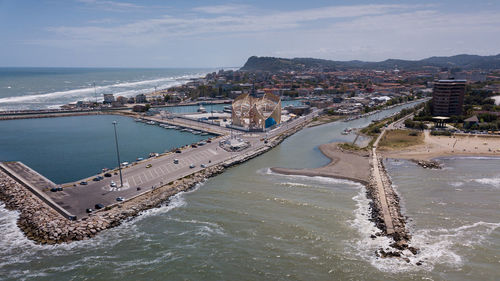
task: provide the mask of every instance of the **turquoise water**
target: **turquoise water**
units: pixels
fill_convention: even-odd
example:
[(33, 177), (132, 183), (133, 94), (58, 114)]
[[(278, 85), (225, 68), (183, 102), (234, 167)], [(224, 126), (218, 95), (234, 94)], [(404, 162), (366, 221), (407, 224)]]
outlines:
[(184, 68), (154, 69), (112, 68), (42, 68), (30, 67), (26, 68), (0, 67), (0, 111), (7, 110), (57, 108), (61, 105), (82, 100), (96, 100), (93, 83), (96, 84), (97, 99), (102, 100), (102, 94), (111, 94), (128, 97), (143, 93), (150, 93), (154, 91), (155, 86), (159, 89), (164, 89), (169, 87), (186, 83), (191, 78), (196, 78), (216, 70), (212, 69), (188, 69)]
[[(140, 216), (117, 227), (103, 232), (93, 239), (65, 245), (45, 246), (35, 245), (24, 237), (16, 225), (18, 214), (0, 207), (0, 279), (11, 280), (359, 280), (497, 280), (500, 273), (498, 269), (498, 257), (500, 241), (498, 209), (499, 195), (498, 160), (480, 159), (459, 159), (444, 160), (445, 169), (438, 171), (426, 170), (406, 161), (388, 162), (387, 166), (397, 189), (402, 196), (404, 211), (410, 218), (410, 228), (416, 242), (422, 251), (410, 264), (398, 259), (376, 259), (374, 250), (388, 245), (386, 238), (369, 239), (369, 235), (378, 231), (368, 219), (368, 203), (363, 186), (352, 182), (318, 177), (283, 176), (270, 173), (268, 167), (317, 167), (329, 162), (316, 147), (324, 142), (353, 140), (353, 135), (340, 135), (345, 127), (360, 127), (393, 111), (350, 122), (337, 122), (303, 130), (287, 139), (280, 145), (263, 155), (227, 170), (222, 174), (201, 184), (193, 191), (174, 196), (167, 205), (143, 212)], [(423, 260), (423, 266), (415, 265), (416, 260)], [(46, 166), (54, 162), (45, 159)]]
[(112, 122), (118, 121), (117, 131), (119, 142), (121, 162), (134, 162), (138, 157), (147, 158), (150, 152), (160, 153), (207, 138), (207, 136), (194, 135), (190, 133), (153, 126), (138, 122), (134, 122), (132, 118), (110, 115), (81, 116), (0, 121), (0, 161), (21, 161), (42, 174), (56, 183), (62, 183), (76, 180), (97, 174), (103, 167), (112, 168), (118, 166), (117, 161), (114, 134)]

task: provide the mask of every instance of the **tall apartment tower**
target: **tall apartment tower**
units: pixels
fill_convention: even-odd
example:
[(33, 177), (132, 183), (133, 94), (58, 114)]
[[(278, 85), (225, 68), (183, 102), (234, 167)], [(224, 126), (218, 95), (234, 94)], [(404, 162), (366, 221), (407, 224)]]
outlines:
[(433, 116), (443, 116), (462, 115), (464, 97), (466, 85), (466, 80), (440, 80), (434, 83), (433, 96)]

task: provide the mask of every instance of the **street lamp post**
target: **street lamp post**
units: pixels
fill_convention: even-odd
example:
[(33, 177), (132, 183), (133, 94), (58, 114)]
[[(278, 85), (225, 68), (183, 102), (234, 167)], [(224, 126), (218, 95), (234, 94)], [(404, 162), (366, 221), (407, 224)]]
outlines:
[(123, 187), (122, 174), (121, 168), (121, 164), (119, 152), (117, 136), (116, 127), (117, 122), (115, 121), (112, 122), (112, 123), (114, 127), (115, 139), (116, 148), (117, 154), (118, 165), (119, 169), (120, 181), (120, 187)]

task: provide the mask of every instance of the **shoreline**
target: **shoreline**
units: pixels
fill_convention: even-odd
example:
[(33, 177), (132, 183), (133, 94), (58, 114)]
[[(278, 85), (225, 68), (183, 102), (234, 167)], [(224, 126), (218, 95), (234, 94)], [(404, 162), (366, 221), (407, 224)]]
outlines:
[(333, 143), (323, 144), (319, 146), (320, 151), (328, 158), (331, 159), (329, 163), (322, 167), (309, 169), (294, 169), (275, 167), (270, 168), (272, 172), (288, 175), (318, 176), (342, 179), (353, 181), (366, 185), (369, 183), (369, 166), (368, 161), (369, 153), (361, 151), (350, 151), (339, 148), (338, 143), (334, 142)]
[(285, 139), (307, 126), (308, 122), (284, 132), (270, 140), (268, 145), (217, 165), (186, 176), (139, 195), (122, 203), (118, 203), (95, 212), (89, 217), (74, 221), (69, 220), (62, 216), (18, 182), (0, 170), (0, 200), (4, 202), (7, 209), (19, 211), (17, 225), (28, 238), (38, 244), (56, 244), (89, 239), (93, 237), (102, 231), (119, 225), (124, 221), (140, 215), (142, 211), (157, 207), (169, 201), (170, 197), (181, 192), (190, 190), (198, 184), (223, 172), (227, 169), (256, 157), (270, 150), (281, 143)]
[(425, 130), (424, 135), (424, 143), (418, 145), (397, 149), (378, 148), (382, 157), (387, 158), (430, 161), (438, 158), (449, 157), (500, 157), (500, 136), (494, 135), (469, 135), (457, 134), (450, 136), (431, 136), (429, 132)]

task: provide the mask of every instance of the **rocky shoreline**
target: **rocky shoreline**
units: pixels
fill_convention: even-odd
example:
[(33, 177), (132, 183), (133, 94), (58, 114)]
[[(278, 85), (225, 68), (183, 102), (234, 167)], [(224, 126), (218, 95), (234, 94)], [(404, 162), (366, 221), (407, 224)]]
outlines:
[(90, 217), (75, 221), (68, 220), (46, 204), (18, 182), (0, 169), (0, 200), (4, 202), (7, 209), (19, 211), (19, 216), (17, 222), (18, 227), (23, 231), (27, 238), (39, 244), (50, 244), (67, 243), (75, 241), (90, 239), (102, 231), (119, 225), (124, 221), (138, 216), (142, 211), (161, 206), (172, 196), (180, 192), (187, 191), (209, 178), (218, 175), (228, 168), (246, 161), (266, 152), (281, 143), (284, 139), (302, 129), (306, 123), (282, 134), (269, 141), (268, 145), (264, 147), (218, 165), (210, 167), (172, 182), (119, 204), (112, 205), (94, 213)]

